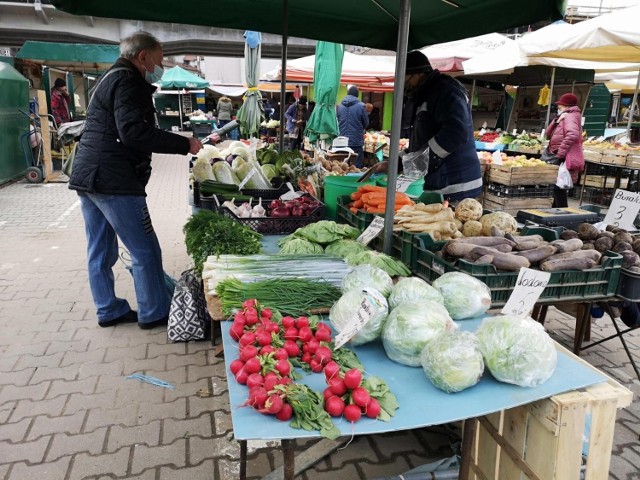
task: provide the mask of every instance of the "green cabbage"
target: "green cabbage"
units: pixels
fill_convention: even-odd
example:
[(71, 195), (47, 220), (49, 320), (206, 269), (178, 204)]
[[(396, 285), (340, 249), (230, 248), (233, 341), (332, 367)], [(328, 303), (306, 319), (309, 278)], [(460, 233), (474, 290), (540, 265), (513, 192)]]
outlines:
[(395, 362), (414, 367), (420, 367), (420, 355), (427, 342), (442, 331), (451, 331), (458, 328), (449, 315), (443, 305), (433, 301), (421, 301), (413, 303), (405, 303), (392, 310), (384, 324), (381, 336), (384, 348), (388, 357)]
[(352, 269), (344, 278), (342, 284), (343, 293), (352, 290), (362, 290), (362, 288), (369, 287), (379, 291), (383, 296), (388, 297), (392, 290), (393, 282), (390, 276), (384, 271), (376, 267), (369, 265), (360, 265)]
[(444, 304), (453, 319), (458, 320), (473, 318), (484, 314), (491, 307), (491, 293), (487, 285), (472, 276), (459, 272), (450, 272), (444, 274), (433, 282), (433, 287), (439, 290), (444, 299)]
[(548, 335), (541, 324), (528, 317), (506, 316), (489, 317), (482, 322), (476, 333), (485, 363), (492, 374), (499, 381), (527, 387), (534, 387), (543, 383), (550, 378), (555, 370), (557, 362), (557, 354), (553, 340)]
[(420, 359), (423, 370), (434, 386), (448, 393), (459, 392), (478, 383), (484, 370), (484, 364), (476, 336), (470, 332), (452, 331), (454, 332), (442, 332), (428, 341), (421, 353)]
[(219, 161), (221, 162), (216, 162), (213, 166), (213, 172), (217, 181), (227, 184), (232, 184), (239, 185), (240, 181), (235, 172), (231, 168), (228, 163), (224, 161)]
[(265, 164), (261, 166), (262, 171), (264, 175), (269, 181), (276, 176), (277, 176), (277, 173), (274, 165), (266, 164)]
[(237, 171), (241, 165), (245, 164), (246, 162), (243, 157), (239, 156), (237, 156), (232, 160), (231, 167), (234, 171)]
[(192, 173), (196, 181), (201, 183), (207, 180), (216, 180), (212, 167), (209, 161), (205, 159), (199, 158), (194, 162), (192, 169)]
[(372, 307), (373, 314), (370, 320), (351, 339), (352, 345), (361, 345), (375, 340), (379, 337), (388, 313), (388, 306), (386, 301), (382, 294), (374, 289), (365, 288), (367, 289), (355, 289), (345, 292), (337, 302), (332, 307), (329, 315), (331, 322), (336, 328), (340, 332), (345, 329), (350, 322), (357, 317), (358, 310), (361, 308), (363, 301), (368, 299)]
[(408, 277), (402, 279), (394, 285), (389, 298), (389, 305), (392, 310), (403, 303), (410, 303), (423, 300), (432, 300), (444, 305), (444, 300), (442, 294), (436, 289), (420, 278), (414, 277)]
[(322, 220), (300, 228), (293, 233), (294, 237), (303, 238), (321, 244), (328, 244), (344, 238), (354, 239), (358, 237), (360, 233), (359, 229), (343, 224), (339, 224), (335, 222), (326, 220)]
[(349, 254), (345, 259), (350, 266), (354, 266), (364, 264), (369, 264), (377, 267), (387, 272), (391, 276), (404, 276), (409, 275), (412, 273), (404, 263), (385, 254), (369, 250), (357, 253)]
[(327, 255), (343, 257), (343, 258), (350, 254), (356, 253), (368, 250), (370, 249), (367, 246), (361, 243), (354, 240), (346, 239), (343, 239), (332, 242), (324, 249)]
[(245, 161), (250, 159), (248, 158), (250, 158), (249, 152), (246, 147), (243, 146), (239, 147), (241, 146), (231, 149), (231, 153), (232, 155), (236, 155), (242, 157)]
[(294, 238), (284, 243), (280, 250), (279, 254), (283, 255), (308, 254), (324, 254), (324, 249), (319, 245), (304, 239), (296, 239)]

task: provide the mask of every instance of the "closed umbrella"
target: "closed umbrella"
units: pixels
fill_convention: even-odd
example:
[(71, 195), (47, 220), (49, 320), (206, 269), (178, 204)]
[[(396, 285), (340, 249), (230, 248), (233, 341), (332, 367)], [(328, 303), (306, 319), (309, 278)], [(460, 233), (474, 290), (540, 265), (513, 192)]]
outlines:
[(247, 92), (243, 99), (243, 104), (237, 113), (237, 120), (240, 126), (241, 130), (247, 137), (258, 136), (261, 123), (265, 117), (261, 94), (258, 88), (259, 80), (259, 64), (261, 48), (261, 33), (252, 31), (246, 31), (244, 35), (246, 40), (245, 47), (245, 69), (247, 88)]
[(331, 140), (340, 134), (336, 116), (336, 101), (340, 82), (344, 52), (344, 45), (321, 41), (316, 44), (314, 83), (314, 88), (316, 105), (308, 122), (305, 133), (311, 143), (321, 140)]

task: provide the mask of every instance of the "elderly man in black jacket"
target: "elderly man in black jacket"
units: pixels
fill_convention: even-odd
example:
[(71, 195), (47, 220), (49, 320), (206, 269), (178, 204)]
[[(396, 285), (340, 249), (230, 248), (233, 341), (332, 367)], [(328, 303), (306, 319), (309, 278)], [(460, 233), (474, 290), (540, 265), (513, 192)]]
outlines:
[[(151, 174), (151, 153), (182, 154), (195, 154), (203, 147), (196, 138), (188, 138), (156, 128), (152, 95), (156, 88), (151, 85), (161, 79), (163, 51), (158, 39), (145, 32), (137, 32), (122, 41), (120, 48), (121, 56), (100, 81), (89, 104), (87, 120), (77, 151), (68, 187), (78, 192), (86, 227), (89, 280), (100, 326), (107, 327), (123, 322), (136, 322), (144, 329), (167, 324), (170, 302), (170, 297), (165, 287), (160, 246), (147, 208), (145, 188)], [(130, 252), (138, 312), (133, 311), (126, 300), (115, 296), (112, 268), (118, 257), (118, 237)]]

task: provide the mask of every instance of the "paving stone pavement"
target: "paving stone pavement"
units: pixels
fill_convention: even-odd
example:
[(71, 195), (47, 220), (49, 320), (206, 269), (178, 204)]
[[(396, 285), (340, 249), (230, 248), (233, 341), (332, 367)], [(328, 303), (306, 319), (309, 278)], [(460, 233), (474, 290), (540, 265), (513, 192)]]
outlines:
[[(63, 184), (30, 185), (22, 181), (0, 188), (0, 480), (213, 479), (228, 480), (238, 477), (239, 448), (233, 439), (223, 362), (213, 356), (208, 342), (169, 344), (163, 330), (141, 331), (136, 325), (120, 325), (105, 330), (98, 327), (87, 281), (84, 230), (77, 196)], [(303, 480), (371, 478), (396, 475), (430, 460), (451, 455), (449, 430), (438, 428), (354, 438), (347, 448), (337, 451), (300, 476)], [(160, 155), (154, 158), (154, 170), (148, 190), (151, 215), (163, 249), (165, 270), (176, 277), (190, 265), (183, 241), (182, 226), (189, 216), (186, 158)], [(640, 402), (636, 402), (618, 415), (610, 478), (618, 480), (639, 479)], [(586, 351), (584, 358), (640, 394), (640, 386), (617, 340)], [(276, 444), (267, 442), (249, 442), (249, 478), (258, 479), (283, 463)], [(572, 342), (574, 320), (552, 308), (547, 325), (554, 338), (567, 346)], [(131, 277), (121, 264), (116, 265), (117, 292), (135, 305)], [(175, 385), (174, 391), (124, 378), (135, 372), (156, 376)], [(609, 320), (596, 320), (593, 338), (611, 331)], [(630, 333), (628, 341), (639, 359), (640, 336)], [(314, 442), (298, 442), (297, 451), (303, 451)]]

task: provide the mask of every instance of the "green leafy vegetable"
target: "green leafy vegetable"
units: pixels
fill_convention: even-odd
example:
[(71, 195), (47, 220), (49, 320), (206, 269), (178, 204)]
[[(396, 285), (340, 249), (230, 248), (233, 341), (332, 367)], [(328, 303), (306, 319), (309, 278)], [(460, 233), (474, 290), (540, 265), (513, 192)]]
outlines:
[(209, 210), (201, 210), (189, 219), (183, 228), (187, 253), (193, 258), (196, 274), (201, 276), (203, 264), (209, 255), (232, 254), (246, 255), (258, 253), (262, 249), (260, 242), (262, 235), (234, 221)]
[(318, 222), (310, 224), (295, 231), (293, 236), (299, 238), (304, 238), (310, 241), (321, 244), (328, 244), (344, 238), (353, 239), (357, 238), (360, 233), (359, 229), (343, 224), (339, 224), (334, 221), (323, 220)]
[(377, 267), (385, 271), (391, 276), (407, 276), (412, 273), (404, 263), (385, 254), (369, 250), (348, 255), (345, 259), (349, 265), (354, 266), (364, 264), (369, 264)]
[(287, 242), (281, 247), (280, 254), (283, 255), (310, 254), (323, 254), (324, 250), (321, 246), (313, 242), (300, 238), (294, 238)]
[(351, 254), (357, 253), (369, 250), (367, 246), (362, 243), (358, 242), (354, 240), (346, 239), (342, 239), (331, 243), (325, 247), (325, 253), (328, 255), (343, 257), (343, 258)]
[(395, 396), (390, 390), (384, 380), (375, 376), (371, 376), (363, 379), (363, 387), (369, 392), (370, 396), (378, 401), (381, 407), (381, 411), (377, 418), (383, 421), (389, 421), (394, 415), (399, 405)]

